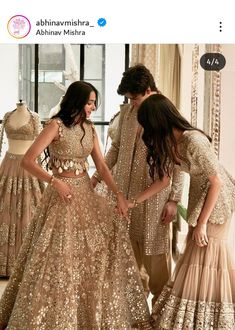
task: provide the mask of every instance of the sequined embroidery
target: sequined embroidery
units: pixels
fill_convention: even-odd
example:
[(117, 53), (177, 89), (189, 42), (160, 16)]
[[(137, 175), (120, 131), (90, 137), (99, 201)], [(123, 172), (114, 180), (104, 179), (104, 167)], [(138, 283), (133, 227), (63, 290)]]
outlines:
[(171, 290), (166, 286), (159, 299), (154, 307), (154, 312), (152, 316), (154, 320), (154, 330), (161, 330), (167, 329), (176, 330), (210, 330), (214, 329), (223, 330), (235, 330), (235, 320), (234, 316), (235, 310), (235, 304), (223, 302), (219, 303), (200, 301), (195, 301), (187, 299), (182, 299), (170, 294)]
[(216, 155), (207, 137), (198, 131), (185, 131), (180, 146), (180, 152), (183, 159), (180, 169), (190, 174), (190, 179), (189, 198), (187, 215), (189, 224), (193, 226), (196, 226), (198, 218), (203, 207), (210, 183), (208, 177), (217, 174), (220, 178), (222, 182), (222, 186), (215, 206), (210, 216), (208, 221), (215, 224), (223, 224), (235, 210), (235, 181), (219, 163)]
[(7, 138), (15, 140), (34, 140), (36, 136), (38, 136), (39, 133), (40, 119), (37, 113), (30, 111), (30, 118), (28, 122), (17, 129), (12, 126), (11, 125), (9, 121), (10, 116), (14, 112), (7, 112), (4, 117), (5, 117), (4, 124), (7, 137)]
[(53, 142), (49, 147), (50, 155), (49, 165), (51, 168), (54, 167), (58, 170), (58, 173), (62, 173), (64, 171), (74, 171), (76, 175), (88, 170), (89, 166), (87, 158), (91, 151), (93, 147), (93, 127), (90, 121), (84, 123), (85, 136), (80, 124), (70, 128), (66, 127), (61, 120), (55, 119), (58, 125), (59, 136), (59, 140)]
[(20, 165), (23, 155), (18, 155), (7, 152), (6, 153), (0, 168), (0, 247), (0, 276), (10, 276), (16, 257), (19, 251), (27, 228), (34, 213), (36, 205), (40, 202), (41, 195), (45, 188), (45, 184), (34, 177), (28, 172), (23, 169)]
[[(124, 193), (126, 197), (131, 198), (135, 196), (140, 192), (146, 189), (152, 182), (149, 176), (149, 170), (146, 158), (146, 148), (141, 138), (136, 139), (138, 129), (137, 112), (131, 105), (127, 104), (121, 107), (120, 116), (118, 126), (112, 142), (112, 145), (105, 158), (106, 163), (111, 170), (115, 167), (114, 176), (119, 187)], [(161, 216), (164, 205), (170, 198), (176, 201), (180, 201), (183, 188), (183, 177), (178, 168), (175, 168), (172, 181), (172, 185), (157, 194), (147, 201), (139, 205), (131, 211), (130, 220), (131, 218), (130, 233), (131, 239), (142, 242), (144, 246), (144, 253), (147, 255), (155, 255), (169, 253), (169, 226), (163, 225), (161, 221)], [(101, 179), (96, 171), (95, 175), (100, 181)]]
[(100, 329), (115, 330), (129, 330), (134, 329), (151, 330), (150, 315), (130, 243), (127, 228), (127, 222), (120, 218), (114, 210), (114, 205), (95, 193), (93, 189), (88, 175), (78, 178), (60, 178), (71, 186), (73, 194), (73, 198), (70, 203), (63, 202), (55, 188), (49, 185), (46, 190), (32, 220), (24, 241), (13, 273), (0, 302), (0, 329), (7, 325), (9, 329), (32, 330), (50, 329), (55, 330), (96, 330)]

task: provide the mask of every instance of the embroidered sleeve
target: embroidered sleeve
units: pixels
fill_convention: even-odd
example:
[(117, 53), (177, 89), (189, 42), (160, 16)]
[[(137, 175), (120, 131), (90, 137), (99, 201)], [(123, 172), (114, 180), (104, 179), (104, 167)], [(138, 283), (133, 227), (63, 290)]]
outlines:
[(120, 111), (118, 111), (111, 119), (109, 125), (107, 135), (111, 138), (112, 142), (114, 138), (117, 130), (120, 117)]
[(219, 164), (218, 159), (209, 140), (208, 141), (207, 137), (200, 133), (196, 133), (195, 135), (192, 135), (188, 143), (188, 148), (187, 153), (190, 163), (194, 166), (198, 168), (198, 172), (203, 174), (207, 177), (215, 175), (219, 173)]
[(176, 167), (175, 165), (173, 172), (172, 181), (171, 190), (170, 194), (169, 199), (175, 201), (175, 202), (179, 202), (181, 200), (184, 184), (184, 174), (177, 165)]

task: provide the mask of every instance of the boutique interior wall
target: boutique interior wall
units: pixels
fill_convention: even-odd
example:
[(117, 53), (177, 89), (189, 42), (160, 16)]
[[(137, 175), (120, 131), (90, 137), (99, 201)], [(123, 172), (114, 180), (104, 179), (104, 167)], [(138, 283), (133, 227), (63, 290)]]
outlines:
[[(234, 97), (235, 75), (235, 45), (228, 44), (226, 45), (223, 44), (219, 46), (226, 60), (226, 65), (220, 72), (220, 86), (218, 86), (220, 95), (219, 96), (217, 107), (218, 107), (219, 133), (219, 151), (218, 156), (220, 161), (235, 178), (235, 155), (233, 151), (235, 143), (235, 114)], [(181, 64), (180, 85), (180, 110), (190, 122), (192, 118), (192, 96), (193, 64), (193, 53), (196, 45), (180, 45)], [(202, 69), (199, 62), (198, 67), (197, 90), (197, 127), (205, 130), (208, 116), (212, 116), (213, 108), (213, 104), (208, 102), (212, 92), (211, 87), (207, 82), (207, 75), (212, 74)], [(206, 51), (206, 45), (199, 45), (198, 61)]]

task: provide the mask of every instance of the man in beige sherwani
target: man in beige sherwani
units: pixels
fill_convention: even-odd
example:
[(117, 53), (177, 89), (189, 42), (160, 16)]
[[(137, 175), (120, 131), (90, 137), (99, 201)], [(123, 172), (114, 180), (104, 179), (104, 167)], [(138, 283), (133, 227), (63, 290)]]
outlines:
[[(131, 210), (130, 217), (130, 236), (137, 263), (139, 267), (142, 278), (143, 284), (147, 294), (151, 292), (153, 296), (152, 303), (154, 304), (171, 274), (170, 231), (170, 221), (175, 217), (177, 210), (177, 203), (181, 197), (183, 182), (181, 175), (176, 169), (172, 179), (172, 185), (166, 188), (158, 194), (141, 204)], [(123, 73), (123, 77), (118, 88), (118, 94), (126, 96), (130, 100), (130, 104), (125, 104), (121, 106), (119, 122), (118, 127), (110, 148), (105, 158), (107, 164), (110, 169), (115, 168), (115, 178), (119, 188), (129, 200), (145, 189), (152, 183), (146, 158), (147, 150), (141, 138), (143, 132), (137, 121), (137, 110), (139, 106), (147, 97), (153, 93), (159, 93), (154, 81), (153, 77), (149, 70), (143, 65), (136, 65)], [(94, 187), (101, 179), (96, 171), (91, 179)]]

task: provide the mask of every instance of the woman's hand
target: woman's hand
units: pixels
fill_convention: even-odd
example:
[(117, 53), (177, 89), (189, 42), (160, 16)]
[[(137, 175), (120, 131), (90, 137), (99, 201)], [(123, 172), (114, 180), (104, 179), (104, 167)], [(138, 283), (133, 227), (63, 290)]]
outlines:
[(129, 209), (131, 209), (135, 207), (135, 205), (134, 201), (128, 200), (127, 201), (127, 205)]
[(177, 213), (177, 202), (170, 200), (164, 206), (161, 217), (162, 222), (167, 225), (168, 224), (174, 219)]
[(71, 201), (71, 200), (73, 196), (71, 187), (65, 182), (57, 178), (54, 178), (52, 186), (55, 188), (62, 199), (63, 201), (67, 202)]
[(94, 176), (92, 176), (91, 179), (91, 183), (93, 188), (95, 188), (99, 182), (97, 178)]
[(199, 247), (203, 247), (207, 245), (208, 243), (207, 228), (207, 224), (205, 224), (197, 223), (197, 224), (194, 230), (193, 229), (192, 240), (194, 240)]
[(123, 193), (119, 192), (118, 191), (117, 198), (117, 209), (119, 214), (128, 220), (129, 220), (128, 215), (128, 202), (124, 197)]

